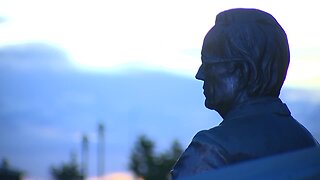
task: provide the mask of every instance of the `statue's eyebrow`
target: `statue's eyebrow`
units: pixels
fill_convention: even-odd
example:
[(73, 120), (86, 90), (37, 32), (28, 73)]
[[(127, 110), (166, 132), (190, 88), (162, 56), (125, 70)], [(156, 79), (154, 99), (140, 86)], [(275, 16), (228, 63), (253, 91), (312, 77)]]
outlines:
[(244, 59), (242, 58), (229, 58), (225, 57), (211, 56), (206, 56), (202, 54), (201, 57), (202, 64), (203, 63), (209, 63), (207, 64), (214, 63), (226, 62), (239, 61), (244, 61)]

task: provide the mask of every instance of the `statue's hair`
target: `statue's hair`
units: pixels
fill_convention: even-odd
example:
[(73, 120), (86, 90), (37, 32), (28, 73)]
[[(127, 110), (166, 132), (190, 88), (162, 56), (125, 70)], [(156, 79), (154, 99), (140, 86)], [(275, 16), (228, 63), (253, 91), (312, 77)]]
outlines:
[(211, 43), (212, 52), (217, 55), (224, 58), (241, 58), (245, 60), (246, 73), (248, 73), (249, 79), (247, 86), (249, 95), (252, 96), (273, 96), (278, 97), (282, 86), (285, 79), (290, 59), (290, 55), (288, 42), (286, 34), (283, 29), (273, 16), (265, 12), (255, 9), (233, 9), (222, 12), (216, 16), (216, 25), (209, 31), (211, 35), (210, 39)]

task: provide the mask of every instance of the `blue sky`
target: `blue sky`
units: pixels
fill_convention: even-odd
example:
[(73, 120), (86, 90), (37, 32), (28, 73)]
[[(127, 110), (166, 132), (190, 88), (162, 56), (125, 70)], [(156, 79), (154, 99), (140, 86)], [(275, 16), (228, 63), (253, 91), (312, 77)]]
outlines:
[(90, 141), (90, 174), (95, 175), (96, 153), (96, 127), (99, 122), (105, 123), (107, 140), (106, 173), (127, 171), (128, 154), (137, 136), (141, 134), (146, 134), (156, 141), (158, 150), (165, 150), (173, 139), (178, 139), (185, 147), (197, 131), (217, 125), (221, 119), (215, 112), (207, 110), (203, 105), (202, 84), (193, 77), (200, 63), (200, 52), (204, 35), (214, 24), (216, 14), (223, 10), (235, 7), (254, 7), (268, 11), (276, 17), (288, 34), (292, 57), (287, 79), (281, 97), (288, 105), (293, 115), (319, 139), (319, 122), (315, 121), (320, 113), (320, 87), (319, 60), (320, 56), (318, 34), (320, 27), (314, 22), (320, 14), (317, 10), (316, 1), (232, 1), (146, 1), (142, 0), (134, 1), (68, 1), (32, 0), (26, 1), (12, 0), (8, 1), (0, 0), (0, 123), (0, 158), (7, 157), (12, 165), (27, 171), (29, 177), (37, 177), (48, 176), (48, 166), (69, 160), (70, 151), (80, 152), (80, 144), (82, 133), (88, 134)]

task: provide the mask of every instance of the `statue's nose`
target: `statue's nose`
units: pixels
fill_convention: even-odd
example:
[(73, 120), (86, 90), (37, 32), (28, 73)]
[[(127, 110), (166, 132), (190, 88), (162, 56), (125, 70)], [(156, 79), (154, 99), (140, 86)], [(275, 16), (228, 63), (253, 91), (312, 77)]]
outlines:
[(204, 81), (204, 69), (202, 64), (199, 68), (197, 73), (195, 77), (196, 79)]

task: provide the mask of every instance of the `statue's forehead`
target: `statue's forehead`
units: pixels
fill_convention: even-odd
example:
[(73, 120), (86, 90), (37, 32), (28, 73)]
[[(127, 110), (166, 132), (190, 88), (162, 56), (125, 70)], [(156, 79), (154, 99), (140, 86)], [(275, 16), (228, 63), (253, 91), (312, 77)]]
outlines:
[(220, 33), (219, 30), (220, 29), (222, 28), (220, 27), (219, 27), (215, 25), (216, 26), (214, 26), (209, 30), (204, 39), (204, 44), (208, 44), (213, 42), (217, 40), (218, 39), (217, 35)]
[(215, 26), (209, 30), (204, 39), (202, 48), (201, 53), (201, 55), (208, 56), (221, 56), (223, 52), (223, 37), (219, 36), (220, 34), (221, 36), (221, 28), (216, 26)]

